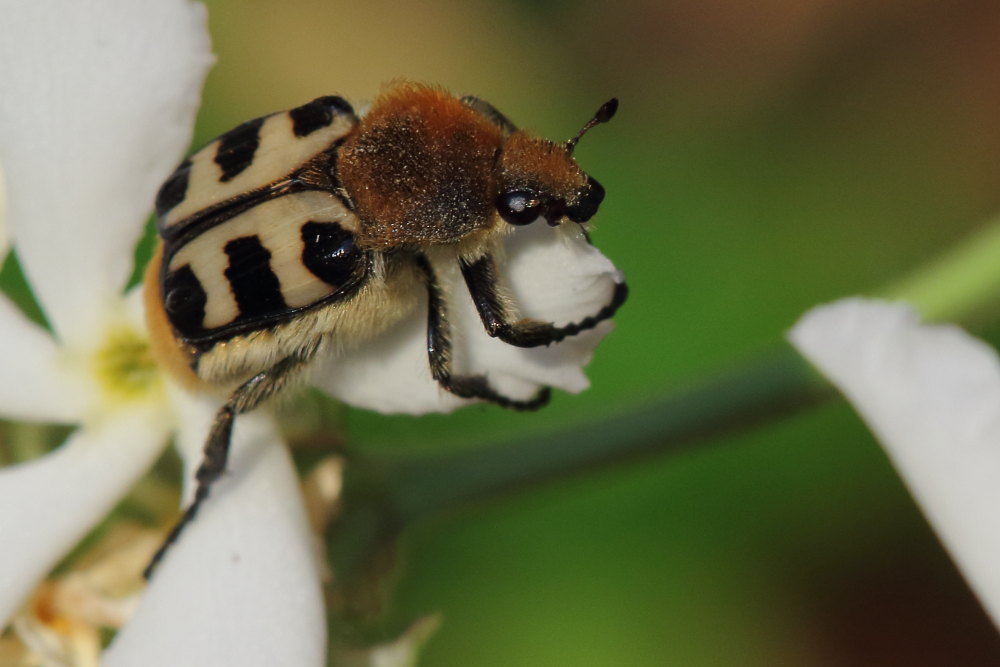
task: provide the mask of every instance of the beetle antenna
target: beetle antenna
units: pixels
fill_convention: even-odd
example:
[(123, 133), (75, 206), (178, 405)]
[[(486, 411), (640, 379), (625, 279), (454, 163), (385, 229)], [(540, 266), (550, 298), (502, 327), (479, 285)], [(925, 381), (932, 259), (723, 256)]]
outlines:
[(576, 136), (566, 142), (566, 153), (571, 155), (576, 145), (582, 136), (595, 125), (608, 122), (616, 113), (618, 106), (618, 98), (612, 98), (601, 106), (591, 119), (586, 123)]

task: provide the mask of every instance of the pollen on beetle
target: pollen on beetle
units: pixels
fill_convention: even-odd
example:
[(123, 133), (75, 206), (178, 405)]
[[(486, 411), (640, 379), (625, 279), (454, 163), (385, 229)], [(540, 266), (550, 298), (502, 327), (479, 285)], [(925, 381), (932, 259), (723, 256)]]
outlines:
[(159, 386), (160, 374), (146, 337), (130, 327), (120, 326), (110, 330), (93, 355), (93, 371), (106, 398), (116, 401), (129, 401), (142, 398)]

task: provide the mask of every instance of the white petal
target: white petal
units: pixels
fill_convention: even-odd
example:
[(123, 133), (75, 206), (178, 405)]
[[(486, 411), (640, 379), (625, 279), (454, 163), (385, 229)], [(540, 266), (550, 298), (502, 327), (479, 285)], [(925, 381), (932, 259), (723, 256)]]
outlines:
[(13, 420), (69, 423), (78, 422), (83, 414), (86, 395), (77, 378), (66, 371), (60, 360), (59, 351), (50, 334), (30, 321), (4, 296), (0, 294), (0, 417)]
[(133, 483), (151, 464), (161, 449), (166, 437), (166, 429), (160, 419), (143, 411), (136, 411), (127, 416), (123, 415), (98, 427), (84, 429), (73, 434), (61, 448), (50, 454), (32, 461), (0, 469), (0, 531), (5, 546), (0, 550), (0, 627), (4, 626), (11, 615), (35, 585), (51, 568), (93, 525), (107, 513)]
[[(307, 667), (324, 665), (326, 639), (325, 616), (317, 562), (295, 470), (268, 417), (256, 414), (238, 416), (227, 474), (217, 482), (195, 521), (190, 524), (156, 571), (134, 617), (118, 635), (104, 657), (104, 667), (153, 667), (237, 665), (243, 667), (285, 665)], [(212, 416), (210, 408), (184, 426), (193, 431), (196, 425), (204, 438)], [(190, 418), (198, 411), (184, 410)]]
[(103, 300), (117, 294), (131, 271), (133, 248), (152, 205), (156, 190), (179, 160), (188, 143), (203, 79), (211, 62), (204, 7), (187, 0), (137, 2), (133, 0), (5, 1), (0, 4), (0, 155), (6, 176), (9, 232), (34, 290), (52, 323), (64, 338), (101, 309)]
[(928, 518), (995, 621), (1000, 626), (1000, 482), (1000, 361), (992, 348), (952, 325), (921, 325), (909, 307), (850, 298), (809, 312), (788, 336), (800, 352), (815, 364), (850, 400), (883, 445)]
[[(623, 281), (622, 275), (598, 249), (589, 243), (578, 225), (568, 223), (555, 228), (540, 223), (519, 229), (509, 237), (506, 256), (499, 269), (506, 278), (522, 316), (565, 325), (595, 314), (610, 302), (616, 286)], [(459, 362), (459, 368), (484, 369), (497, 387), (516, 398), (528, 398), (541, 384), (577, 393), (590, 386), (582, 370), (589, 362), (596, 346), (613, 328), (612, 321), (605, 321), (596, 327), (548, 347), (518, 348), (488, 336), (457, 268), (453, 267), (452, 298), (456, 305), (456, 327), (468, 337), (464, 347), (467, 360)]]
[[(431, 377), (425, 343), (426, 321), (422, 315), (412, 317), (369, 341), (360, 348), (341, 357), (324, 361), (317, 365), (312, 376), (313, 383), (331, 395), (351, 405), (374, 410), (387, 414), (422, 414), (432, 412), (448, 412), (473, 401), (463, 400), (443, 390)], [(427, 307), (421, 304), (419, 312), (424, 313)]]
[[(505, 256), (498, 259), (500, 273), (504, 275), (522, 315), (562, 325), (593, 315), (610, 302), (621, 275), (606, 257), (588, 243), (577, 224), (565, 224), (555, 228), (540, 223), (517, 229), (508, 239)], [(572, 392), (583, 391), (589, 384), (582, 370), (591, 358), (592, 351), (613, 326), (609, 321), (552, 346), (526, 349), (512, 346), (487, 335), (456, 263), (434, 266), (447, 297), (452, 330), (455, 373), (486, 374), (494, 388), (513, 399), (529, 399), (541, 386), (551, 386)], [(462, 400), (442, 390), (431, 378), (426, 351), (426, 305), (421, 305), (416, 314), (352, 353), (324, 363), (313, 376), (313, 382), (328, 393), (352, 405), (389, 413), (447, 412), (474, 401)]]
[(6, 257), (9, 246), (9, 240), (6, 220), (7, 214), (6, 207), (6, 190), (2, 167), (0, 165), (0, 265), (1, 267)]

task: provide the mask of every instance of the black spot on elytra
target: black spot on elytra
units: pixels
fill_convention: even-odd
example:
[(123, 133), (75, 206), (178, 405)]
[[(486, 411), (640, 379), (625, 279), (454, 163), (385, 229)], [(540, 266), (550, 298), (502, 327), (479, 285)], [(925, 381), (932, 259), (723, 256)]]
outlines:
[(301, 229), (301, 234), (304, 245), (302, 257), (303, 264), (315, 275), (326, 283), (335, 287), (343, 286), (358, 274), (364, 260), (364, 253), (355, 245), (354, 235), (335, 222), (311, 222), (304, 223)]
[(257, 236), (247, 236), (234, 239), (227, 243), (224, 250), (229, 259), (229, 265), (224, 272), (240, 311), (239, 319), (254, 318), (273, 314), (287, 308), (282, 295), (279, 281), (270, 266), (271, 253), (263, 246)]
[(163, 286), (164, 309), (173, 327), (185, 337), (191, 337), (202, 331), (207, 299), (205, 291), (190, 267), (186, 265), (166, 275)]
[(157, 194), (155, 204), (157, 216), (163, 216), (185, 199), (189, 181), (191, 165), (190, 160), (184, 160), (163, 184)]
[(341, 97), (335, 96), (325, 96), (293, 109), (288, 112), (293, 122), (293, 131), (296, 137), (304, 137), (322, 128), (329, 126), (338, 115), (354, 115), (354, 111), (351, 105)]
[(254, 155), (260, 143), (260, 129), (266, 117), (249, 120), (219, 137), (219, 143), (214, 160), (223, 172), (220, 181), (226, 182), (234, 178), (245, 170), (253, 161)]

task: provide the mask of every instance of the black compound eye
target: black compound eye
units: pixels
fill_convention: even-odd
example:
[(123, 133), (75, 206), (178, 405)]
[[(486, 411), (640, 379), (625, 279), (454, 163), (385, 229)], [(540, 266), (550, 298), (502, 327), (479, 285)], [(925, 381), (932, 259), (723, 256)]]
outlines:
[(601, 203), (605, 197), (605, 189), (594, 179), (588, 176), (588, 183), (579, 196), (577, 203), (567, 209), (567, 214), (572, 221), (580, 223), (588, 221), (597, 211)]
[(532, 223), (543, 214), (543, 204), (537, 193), (526, 190), (516, 190), (502, 193), (496, 198), (496, 207), (502, 218), (507, 222), (514, 225), (524, 225)]

